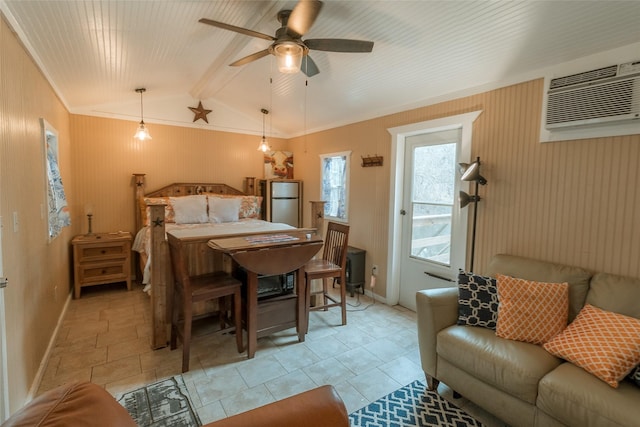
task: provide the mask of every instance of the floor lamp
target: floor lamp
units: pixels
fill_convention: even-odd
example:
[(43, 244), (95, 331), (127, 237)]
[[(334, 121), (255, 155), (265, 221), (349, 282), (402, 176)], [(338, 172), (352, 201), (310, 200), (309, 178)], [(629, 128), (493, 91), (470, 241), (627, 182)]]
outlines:
[(472, 236), (470, 263), (470, 267), (469, 271), (473, 272), (475, 249), (475, 245), (476, 231), (478, 203), (481, 199), (478, 195), (478, 191), (479, 185), (485, 185), (487, 182), (485, 178), (480, 175), (480, 157), (477, 157), (476, 161), (470, 164), (463, 163), (459, 163), (461, 175), (462, 173), (461, 179), (464, 181), (475, 181), (475, 191), (473, 195), (470, 195), (463, 191), (459, 191), (459, 198), (460, 208), (464, 208), (470, 203), (474, 202), (474, 210)]

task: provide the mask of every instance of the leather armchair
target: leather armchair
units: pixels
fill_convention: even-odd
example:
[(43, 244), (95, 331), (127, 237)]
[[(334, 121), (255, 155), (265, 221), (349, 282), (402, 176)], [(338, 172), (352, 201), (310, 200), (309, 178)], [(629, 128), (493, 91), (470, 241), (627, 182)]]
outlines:
[[(64, 385), (46, 392), (40, 395), (10, 417), (1, 427), (60, 427), (73, 425), (75, 427), (136, 427), (135, 423), (126, 410), (105, 390), (96, 384), (85, 382)], [(349, 421), (345, 406), (333, 386), (325, 385), (228, 418), (207, 424), (202, 427), (233, 427), (237, 426), (276, 427), (298, 426), (313, 427), (349, 427)]]

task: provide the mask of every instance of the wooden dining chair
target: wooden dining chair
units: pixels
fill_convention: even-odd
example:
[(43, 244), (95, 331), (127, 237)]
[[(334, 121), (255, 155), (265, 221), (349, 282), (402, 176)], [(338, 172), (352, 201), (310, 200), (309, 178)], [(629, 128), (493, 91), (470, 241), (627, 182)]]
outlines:
[[(305, 264), (305, 289), (306, 305), (307, 331), (308, 327), (309, 312), (317, 310), (326, 310), (332, 307), (340, 306), (342, 313), (342, 325), (346, 325), (347, 321), (346, 304), (346, 267), (349, 227), (348, 225), (332, 222), (328, 222), (322, 257), (317, 259), (313, 259)], [(338, 279), (340, 284), (340, 300), (329, 293), (328, 280), (333, 279), (332, 286)], [(311, 292), (311, 282), (315, 279), (322, 279), (322, 290)], [(316, 298), (316, 305), (311, 307), (311, 295), (321, 296), (321, 298)]]
[[(182, 373), (187, 372), (189, 368), (190, 347), (192, 330), (192, 323), (195, 318), (210, 316), (211, 314), (193, 317), (193, 305), (198, 302), (218, 299), (221, 329), (225, 329), (227, 321), (226, 308), (227, 297), (232, 297), (233, 301), (232, 317), (234, 322), (237, 348), (239, 353), (243, 352), (243, 346), (241, 316), (241, 282), (225, 272), (217, 272), (200, 275), (189, 275), (187, 259), (182, 241), (168, 232), (167, 234), (174, 279), (174, 296), (171, 312), (171, 350), (176, 349), (178, 336), (180, 336), (183, 346)], [(182, 310), (182, 318), (179, 317)]]

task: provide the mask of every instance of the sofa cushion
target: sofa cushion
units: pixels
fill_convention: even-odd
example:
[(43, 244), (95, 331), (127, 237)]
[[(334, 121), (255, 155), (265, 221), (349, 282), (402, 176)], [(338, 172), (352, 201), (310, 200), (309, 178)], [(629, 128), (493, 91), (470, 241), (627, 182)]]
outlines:
[(605, 273), (596, 273), (591, 281), (589, 292), (588, 291), (586, 302), (599, 308), (632, 317), (640, 319), (640, 279), (626, 277)]
[(551, 355), (539, 346), (523, 342), (508, 340), (497, 337), (493, 331), (485, 328), (455, 325), (441, 330), (437, 338), (437, 349), (438, 355), (465, 372), (513, 396), (535, 405), (538, 383), (543, 376), (559, 365), (561, 361)]
[(503, 338), (527, 342), (534, 344), (543, 344), (562, 331), (567, 326), (568, 312), (568, 285), (564, 283), (548, 283), (531, 281), (498, 274), (497, 282), (499, 305), (496, 335)]
[(537, 404), (540, 409), (554, 418), (566, 425), (578, 425), (588, 427), (596, 427), (627, 426), (638, 425), (640, 418), (640, 389), (629, 382), (624, 382), (616, 389), (609, 386), (584, 370), (569, 363), (564, 363), (543, 377), (540, 383)]
[(465, 272), (460, 269), (458, 277), (458, 325), (479, 326), (495, 330), (496, 326), (498, 309), (498, 299), (496, 281), (494, 278), (487, 277)]
[(640, 319), (602, 310), (587, 303), (573, 322), (560, 334), (544, 345), (545, 349), (555, 356), (560, 357), (581, 367), (614, 387), (640, 362)]
[(488, 266), (487, 274), (493, 276), (498, 274), (502, 274), (540, 282), (560, 283), (567, 282), (569, 286), (569, 321), (573, 320), (577, 314), (584, 305), (592, 273), (582, 268), (559, 264), (506, 254), (498, 254), (493, 256)]

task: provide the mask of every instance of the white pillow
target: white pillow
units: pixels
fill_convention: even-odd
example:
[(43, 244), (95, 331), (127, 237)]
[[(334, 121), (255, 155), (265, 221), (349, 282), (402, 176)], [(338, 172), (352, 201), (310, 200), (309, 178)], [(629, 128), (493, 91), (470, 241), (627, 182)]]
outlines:
[(191, 195), (193, 196), (170, 197), (170, 200), (173, 206), (175, 214), (175, 224), (189, 224), (206, 223), (208, 222), (207, 209), (207, 198), (203, 195)]
[(239, 221), (239, 214), (241, 203), (241, 198), (229, 198), (213, 197), (209, 196), (209, 221), (214, 223), (233, 222)]

